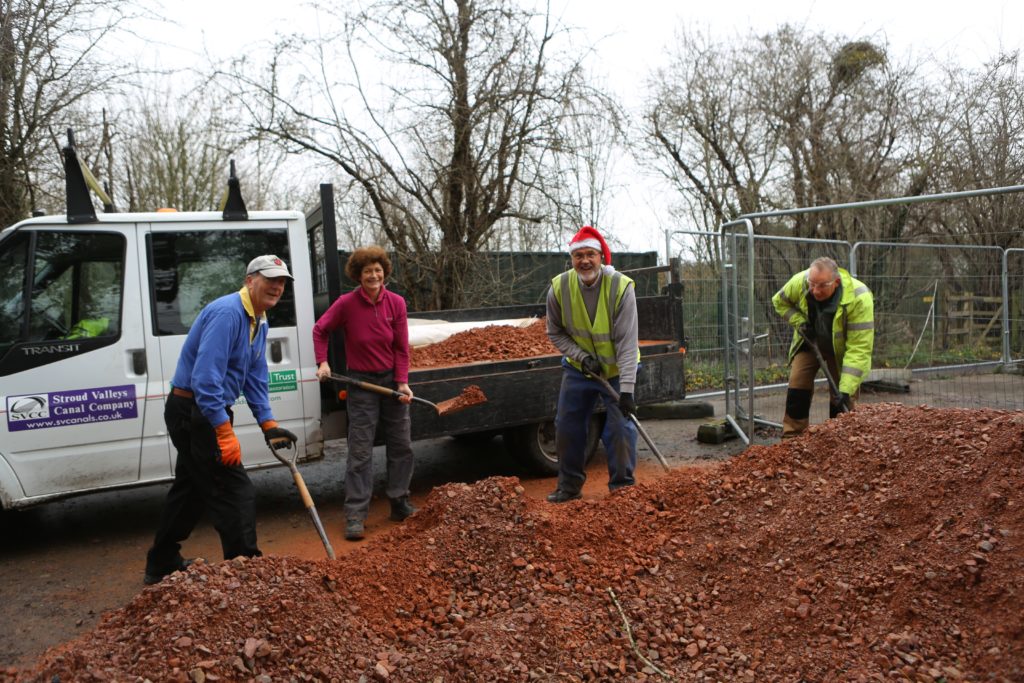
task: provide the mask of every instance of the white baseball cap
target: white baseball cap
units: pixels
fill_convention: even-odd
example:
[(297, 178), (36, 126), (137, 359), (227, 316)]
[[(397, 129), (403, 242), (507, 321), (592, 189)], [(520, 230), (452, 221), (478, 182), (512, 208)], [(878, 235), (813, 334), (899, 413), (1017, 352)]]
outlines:
[(255, 258), (249, 263), (246, 271), (246, 275), (258, 273), (268, 278), (285, 277), (294, 280), (287, 267), (284, 261), (275, 255), (263, 255)]

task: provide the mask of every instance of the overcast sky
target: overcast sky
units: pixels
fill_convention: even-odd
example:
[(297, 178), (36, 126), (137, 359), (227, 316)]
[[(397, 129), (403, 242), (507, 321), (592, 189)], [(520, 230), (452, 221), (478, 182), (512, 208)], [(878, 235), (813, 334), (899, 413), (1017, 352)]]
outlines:
[[(552, 13), (566, 24), (580, 28), (574, 40), (597, 47), (593, 68), (631, 111), (639, 108), (643, 82), (648, 73), (667, 62), (666, 49), (680, 26), (696, 27), (722, 38), (770, 31), (784, 22), (848, 37), (887, 41), (894, 58), (924, 59), (931, 56), (954, 60), (966, 66), (978, 66), (1001, 50), (1018, 50), (1024, 43), (1024, 0), (859, 0), (843, 2), (827, 0), (551, 0)], [(316, 16), (297, 2), (276, 0), (166, 0), (162, 13), (178, 25), (144, 28), (158, 33), (150, 38), (165, 45), (160, 50), (160, 61), (189, 65), (205, 52), (218, 59), (239, 55), (245, 45), (295, 30), (315, 31)], [(667, 214), (647, 181), (642, 181), (618, 196), (612, 216), (622, 229), (615, 234), (630, 250), (663, 249)], [(153, 42), (139, 55), (142, 61), (154, 59)]]

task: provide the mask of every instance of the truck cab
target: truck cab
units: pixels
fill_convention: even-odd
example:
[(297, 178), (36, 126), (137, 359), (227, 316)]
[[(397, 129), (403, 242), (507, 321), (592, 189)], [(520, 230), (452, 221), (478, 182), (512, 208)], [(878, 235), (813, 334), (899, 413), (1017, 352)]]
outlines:
[[(331, 186), (322, 184), (320, 205), (307, 215), (289, 211), (247, 212), (232, 168), (222, 212), (95, 213), (89, 194), (85, 168), (78, 163), (69, 130), (69, 146), (64, 149), (68, 215), (30, 218), (0, 232), (0, 505), (7, 510), (83, 493), (173, 481), (176, 452), (167, 434), (162, 411), (185, 337), (202, 308), (214, 298), (240, 290), (248, 261), (264, 253), (285, 258), (295, 278), (277, 306), (268, 312), (267, 356), (271, 407), (276, 420), (298, 436), (298, 462), (323, 457), (324, 440), (345, 437), (348, 412), (336, 386), (317, 382), (311, 332), (317, 315), (342, 293)], [(559, 471), (552, 429), (562, 372), (559, 354), (475, 363), (410, 370), (410, 384), (417, 396), (436, 402), (454, 397), (467, 385), (477, 385), (489, 399), (485, 404), (447, 417), (419, 404), (412, 407), (412, 439), (455, 437), (483, 441), (500, 433), (509, 449), (549, 476)], [(670, 264), (630, 272), (660, 282), (657, 293), (637, 298), (643, 370), (635, 394), (640, 405), (685, 398), (683, 325), (678, 266)], [(279, 466), (241, 396), (233, 414), (246, 468)], [(544, 316), (544, 304), (410, 313), (410, 317), (430, 317), (461, 323)], [(345, 368), (343, 337), (336, 333), (330, 348), (332, 368)], [(601, 415), (592, 420), (588, 456), (596, 453)]]
[[(296, 212), (256, 212), (239, 221), (237, 212), (92, 213), (92, 207), (73, 203), (70, 191), (68, 215), (30, 218), (0, 232), (0, 503), (6, 510), (85, 492), (173, 480), (175, 454), (163, 421), (163, 405), (185, 336), (202, 307), (217, 297), (241, 289), (247, 262), (257, 255), (271, 253), (286, 259), (296, 280), (276, 307), (268, 312), (270, 328), (267, 344), (271, 407), (278, 422), (299, 436), (298, 448), (307, 458), (321, 456), (320, 391), (314, 373), (312, 341), (313, 308), (308, 296), (296, 296), (296, 286), (308, 289), (311, 278), (303, 214)], [(235, 426), (247, 468), (278, 465), (249, 409), (235, 409)]]

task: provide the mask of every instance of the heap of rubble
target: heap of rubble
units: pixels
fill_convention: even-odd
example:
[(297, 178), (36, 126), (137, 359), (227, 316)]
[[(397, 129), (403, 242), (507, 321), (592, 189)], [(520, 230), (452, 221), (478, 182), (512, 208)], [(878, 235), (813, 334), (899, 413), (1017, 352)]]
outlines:
[(514, 477), (440, 486), (405, 524), (337, 560), (303, 561), (282, 556), (195, 565), (144, 591), (125, 608), (108, 613), (93, 631), (45, 653), (34, 670), (14, 674), (19, 680), (310, 681), (541, 681), (556, 680), (797, 681), (1024, 681), (1024, 413), (874, 404), (811, 428), (802, 438), (749, 450), (713, 467), (678, 469), (651, 484), (637, 485), (597, 499), (554, 505), (528, 497)]

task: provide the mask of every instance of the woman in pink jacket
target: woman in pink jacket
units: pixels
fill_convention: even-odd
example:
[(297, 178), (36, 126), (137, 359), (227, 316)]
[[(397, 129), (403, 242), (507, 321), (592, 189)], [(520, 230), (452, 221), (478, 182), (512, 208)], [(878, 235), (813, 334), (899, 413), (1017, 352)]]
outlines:
[(354, 250), (346, 264), (346, 275), (361, 286), (338, 298), (318, 320), (313, 329), (315, 357), (318, 365), (317, 376), (322, 382), (330, 376), (331, 369), (327, 361), (328, 341), (335, 330), (342, 332), (347, 374), (355, 379), (392, 388), (403, 394), (401, 400), (349, 386), (347, 398), (348, 424), (345, 486), (346, 540), (362, 540), (373, 487), (372, 454), (377, 424), (381, 423), (386, 445), (387, 471), (386, 493), (391, 503), (391, 520), (402, 521), (416, 511), (409, 501), (409, 485), (413, 470), (413, 452), (411, 447), (409, 406), (413, 393), (408, 384), (409, 356), (407, 310), (405, 299), (385, 288), (385, 281), (392, 271), (390, 259), (380, 246), (371, 246)]

